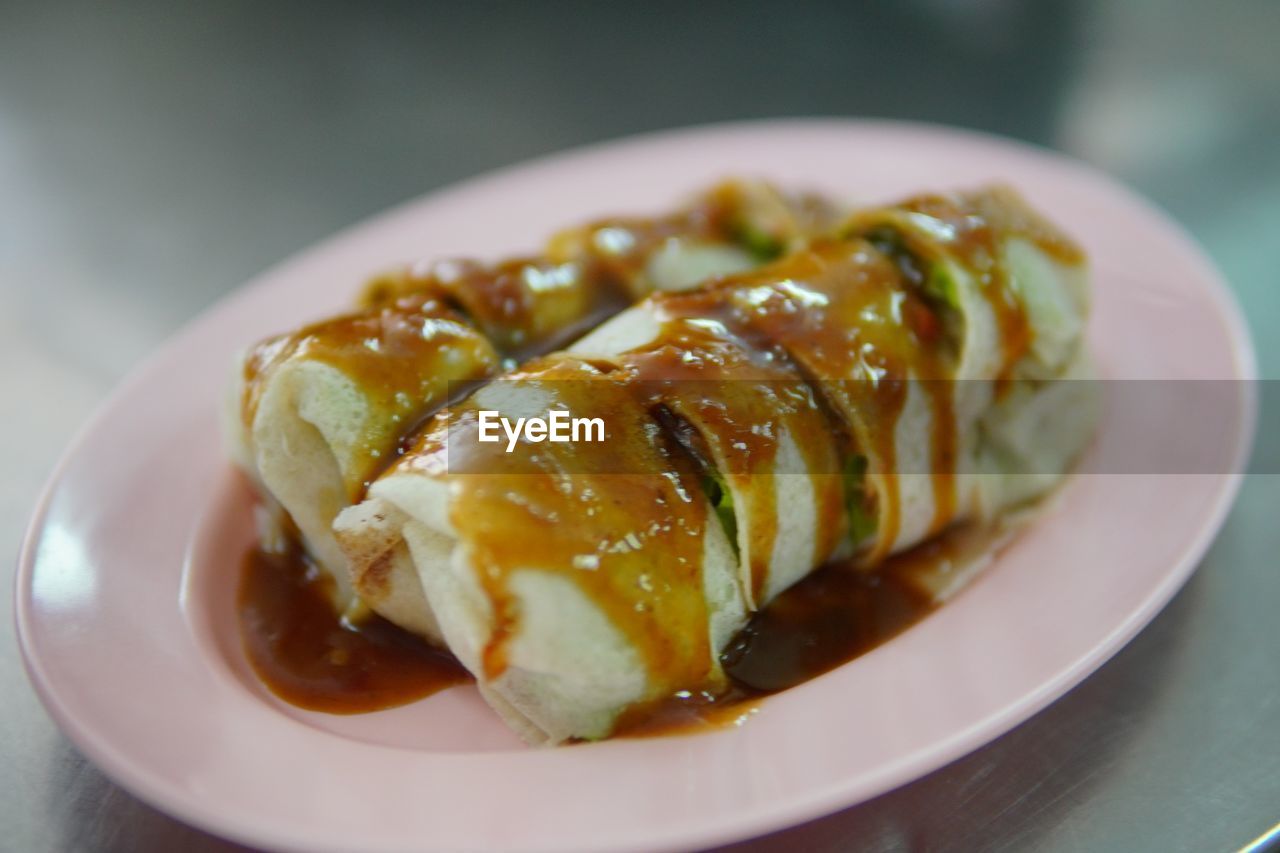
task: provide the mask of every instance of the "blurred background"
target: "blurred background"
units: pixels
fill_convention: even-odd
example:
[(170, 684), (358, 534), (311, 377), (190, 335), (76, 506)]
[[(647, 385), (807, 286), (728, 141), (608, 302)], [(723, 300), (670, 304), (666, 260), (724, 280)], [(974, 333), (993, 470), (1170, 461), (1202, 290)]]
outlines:
[[(263, 268), (384, 207), (477, 173), (571, 146), (667, 127), (770, 116), (878, 116), (940, 122), (991, 131), (1064, 151), (1110, 172), (1162, 205), (1203, 244), (1231, 282), (1253, 326), (1263, 377), (1280, 378), (1280, 7), (1272, 0), (1086, 2), (986, 0), (920, 0), (871, 4), (488, 2), (466, 3), (0, 2), (0, 553), (14, 555), (38, 490), (70, 436), (128, 370), (186, 320)], [(1134, 644), (1066, 698), (989, 747), (913, 785), (843, 814), (749, 845), (750, 849), (1026, 848), (1051, 850), (1239, 848), (1280, 820), (1280, 632), (1276, 629), (1279, 475), (1251, 475), (1232, 518), (1194, 580)], [(160, 815), (103, 779), (58, 733), (27, 686), (10, 630), (0, 631), (0, 849), (38, 850), (224, 849), (225, 845)]]

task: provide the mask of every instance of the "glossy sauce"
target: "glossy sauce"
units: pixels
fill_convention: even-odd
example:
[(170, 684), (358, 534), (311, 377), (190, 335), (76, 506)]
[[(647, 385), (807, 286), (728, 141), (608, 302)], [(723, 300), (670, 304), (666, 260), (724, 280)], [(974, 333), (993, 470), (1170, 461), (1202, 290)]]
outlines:
[(995, 316), (1002, 347), (1001, 365), (996, 377), (998, 387), (1006, 387), (1016, 364), (1026, 353), (1033, 342), (1033, 333), (1027, 313), (1003, 259), (1003, 243), (1012, 238), (1025, 239), (1052, 259), (1069, 266), (1083, 265), (1085, 259), (1082, 250), (1032, 211), (1010, 190), (999, 187), (965, 195), (924, 195), (900, 204), (901, 209), (932, 219), (931, 233), (949, 237), (939, 242), (960, 261), (976, 279)]
[(678, 735), (744, 724), (758, 711), (765, 697), (824, 674), (872, 650), (910, 628), (939, 607), (937, 595), (950, 596), (1005, 545), (1017, 527), (961, 524), (883, 562), (875, 573), (863, 572), (853, 560), (826, 564), (792, 586), (751, 619), (721, 654), (721, 663), (730, 678), (730, 687), (722, 693), (686, 691), (629, 711), (620, 720), (616, 735), (635, 737)]
[(243, 557), (237, 605), (243, 647), (256, 674), (273, 693), (293, 705), (307, 709), (340, 714), (366, 713), (405, 704), (471, 678), (464, 668), (447, 652), (430, 647), (418, 638), (375, 616), (357, 630), (341, 623), (324, 588), (326, 581), (305, 558), (300, 546), (292, 544), (279, 554), (253, 548)]
[[(809, 247), (761, 270), (726, 281), (725, 286), (685, 298), (666, 298), (665, 303), (684, 303), (679, 310), (690, 314), (708, 310), (708, 301), (730, 310), (733, 326), (750, 329), (785, 350), (818, 396), (825, 398), (825, 408), (841, 419), (834, 429), (850, 436), (853, 445), (841, 449), (843, 454), (864, 454), (871, 463), (870, 477), (877, 483), (877, 540), (863, 562), (871, 565), (886, 557), (896, 539), (900, 523), (895, 436), (896, 425), (906, 403), (909, 381), (916, 381), (935, 398), (935, 431), (949, 448), (954, 442), (954, 422), (949, 396), (937, 403), (936, 397), (950, 393), (944, 380), (952, 375), (954, 355), (931, 308), (891, 259), (863, 239), (814, 240)], [(939, 472), (945, 479), (953, 469), (954, 453), (947, 455)]]
[(489, 265), (466, 259), (441, 261), (425, 266), (415, 266), (381, 276), (369, 284), (362, 299), (367, 306), (385, 306), (405, 294), (432, 293), (464, 315), (499, 352), (517, 362), (554, 348), (626, 307), (632, 301), (627, 284), (639, 271), (633, 258), (631, 264), (607, 270), (590, 259), (555, 262), (545, 257), (524, 257)]
[(369, 482), (386, 466), (402, 433), (448, 397), (452, 383), (482, 379), (495, 373), (501, 365), (499, 354), (455, 312), (433, 296), (421, 294), (402, 298), (390, 307), (332, 318), (258, 345), (245, 361), (242, 415), (245, 424), (252, 426), (264, 384), (257, 379), (293, 356), (336, 367), (361, 390), (368, 411), (350, 457), (341, 460), (347, 497), (353, 502), (362, 496)]
[(880, 572), (866, 573), (847, 563), (830, 564), (808, 575), (753, 618), (722, 654), (722, 662), (738, 689), (762, 695), (786, 689), (830, 670), (878, 646), (922, 618), (934, 608), (930, 600), (895, 575), (892, 557)]
[[(655, 341), (619, 357), (620, 364), (640, 383), (648, 405), (660, 407), (680, 422), (675, 428), (689, 437), (682, 440), (708, 473), (713, 472), (733, 491), (738, 532), (745, 532), (748, 545), (743, 574), (750, 608), (765, 598), (778, 521), (776, 476), (804, 474), (811, 485), (819, 522), (813, 562), (821, 562), (834, 551), (836, 539), (842, 534), (843, 498), (836, 439), (812, 392), (780, 350), (759, 341), (752, 342), (713, 319), (668, 314)], [(790, 435), (803, 460), (803, 471), (777, 471), (777, 455), (782, 434)]]
[[(1035, 341), (1028, 313), (1004, 260), (1004, 245), (1011, 239), (1023, 239), (1059, 263), (1073, 267), (1084, 263), (1083, 251), (1028, 208), (1011, 189), (996, 187), (968, 194), (922, 195), (890, 207), (852, 216), (841, 228), (845, 234), (865, 234), (894, 258), (907, 282), (924, 290), (933, 264), (953, 259), (972, 277), (995, 319), (1000, 349), (999, 363), (994, 376), (995, 397), (999, 400), (1011, 386), (1016, 367)], [(955, 416), (953, 363), (938, 371), (929, 370), (917, 375), (928, 398), (934, 425), (930, 448), (934, 513), (930, 534), (942, 531), (956, 516), (955, 458), (958, 451)], [(935, 304), (944, 328), (950, 327), (950, 306)], [(883, 247), (884, 234), (897, 250)]]
[(367, 308), (387, 307), (405, 294), (432, 293), (465, 314), (501, 353), (519, 362), (552, 350), (654, 291), (654, 283), (648, 277), (648, 265), (656, 254), (673, 241), (752, 250), (751, 240), (767, 240), (775, 252), (835, 222), (832, 207), (814, 196), (787, 197), (763, 186), (730, 181), (716, 186), (686, 208), (662, 217), (614, 217), (563, 230), (550, 239), (542, 255), (516, 258), (492, 266), (469, 260), (449, 260), (398, 270), (376, 278), (365, 289), (361, 303)]
[(849, 561), (824, 565), (784, 592), (751, 619), (721, 654), (721, 663), (730, 678), (730, 688), (722, 693), (684, 691), (641, 709), (629, 711), (619, 723), (616, 735), (638, 737), (693, 733), (711, 728), (742, 725), (754, 714), (765, 697), (810, 680), (859, 657), (901, 633), (935, 610), (937, 605), (895, 570), (898, 560), (920, 560), (909, 553), (890, 558), (877, 573), (866, 573)]

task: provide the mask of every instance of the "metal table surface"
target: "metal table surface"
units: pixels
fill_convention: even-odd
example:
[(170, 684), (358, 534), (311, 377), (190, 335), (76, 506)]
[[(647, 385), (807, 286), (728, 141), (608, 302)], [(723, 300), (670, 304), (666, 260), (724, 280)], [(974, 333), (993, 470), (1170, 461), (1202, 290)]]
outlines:
[[(1280, 378), (1280, 57), (1280, 3), (912, 1), (858, 10), (800, 4), (425, 4), (25, 3), (0, 4), (0, 549), (13, 555), (36, 494), (70, 435), (130, 367), (184, 321), (263, 267), (387, 205), (487, 169), (577, 144), (660, 127), (774, 115), (871, 115), (914, 118), (983, 128), (1057, 148), (1107, 169), (1162, 204), (1204, 244), (1232, 283), (1255, 331), (1263, 377)], [(1280, 820), (1280, 571), (1279, 435), (1267, 429), (1238, 504), (1192, 582), (1138, 639), (1083, 685), (1005, 737), (914, 784), (837, 815), (746, 845), (742, 849), (1231, 849), (1246, 844)], [(0, 633), (0, 848), (18, 850), (228, 850), (224, 843), (163, 816), (109, 782), (58, 733), (26, 682), (11, 629)], [(11, 622), (12, 596), (4, 594), (2, 620)]]

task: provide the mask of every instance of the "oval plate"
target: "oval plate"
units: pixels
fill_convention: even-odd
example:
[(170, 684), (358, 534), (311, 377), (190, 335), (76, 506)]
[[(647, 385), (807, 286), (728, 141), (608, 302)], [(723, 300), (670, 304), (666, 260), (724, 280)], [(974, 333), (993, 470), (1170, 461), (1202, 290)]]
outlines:
[[(235, 351), (256, 339), (343, 307), (366, 275), (399, 262), (448, 254), (494, 258), (533, 247), (558, 227), (605, 214), (657, 211), (722, 175), (755, 175), (856, 200), (890, 200), (908, 193), (1007, 181), (1086, 246), (1095, 272), (1091, 346), (1105, 377), (1153, 379), (1251, 379), (1255, 373), (1246, 329), (1219, 276), (1186, 236), (1152, 207), (1100, 173), (1047, 152), (968, 132), (883, 122), (791, 121), (700, 128), (603, 145), (508, 169), (397, 208), (280, 265), (198, 318), (138, 370), (79, 434), (41, 499), (23, 547), (17, 579), (17, 627), (30, 676), (53, 717), (88, 758), (137, 796), (197, 826), (250, 844), (289, 849), (386, 851), (415, 849), (604, 850), (701, 847), (758, 835), (857, 803), (927, 773), (1006, 732), (1079, 682), (1141, 629), (1185, 581), (1225, 517), (1251, 437), (1254, 403), (1248, 382), (1214, 418), (1218, 471), (1152, 476), (1099, 473), (1073, 477), (1045, 514), (966, 590), (916, 627), (847, 666), (768, 699), (742, 725), (691, 735), (534, 750), (521, 746), (466, 686), (403, 708), (354, 718), (307, 713), (277, 702), (248, 673), (235, 632), (232, 604), (239, 554), (253, 536), (246, 487), (230, 472), (218, 433), (218, 413)], [(1108, 412), (1092, 453), (1102, 459), (1124, 431)]]

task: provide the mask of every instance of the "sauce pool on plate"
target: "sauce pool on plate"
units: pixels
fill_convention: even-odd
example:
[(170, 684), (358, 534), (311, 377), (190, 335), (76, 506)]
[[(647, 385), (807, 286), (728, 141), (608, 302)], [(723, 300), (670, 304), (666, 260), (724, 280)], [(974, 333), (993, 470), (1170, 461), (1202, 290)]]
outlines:
[(237, 600), (238, 615), (244, 650), (256, 674), (275, 695), (300, 708), (342, 714), (371, 712), (405, 704), (471, 678), (464, 668), (447, 652), (435, 648), (377, 616), (354, 629), (336, 615), (324, 588), (326, 579), (305, 559), (301, 547), (291, 543), (282, 553), (269, 552), (255, 546), (244, 556)]
[[(335, 615), (323, 585), (328, 581), (308, 561), (300, 547), (292, 543), (280, 553), (252, 547), (243, 558), (237, 604), (243, 647), (256, 674), (276, 696), (300, 708), (339, 714), (367, 713), (407, 704), (472, 678), (450, 654), (375, 616), (355, 626)], [(764, 696), (806, 681), (864, 654), (914, 624), (936, 607), (932, 600), (894, 569), (899, 565), (918, 568), (919, 558), (910, 551), (871, 574), (841, 563), (827, 565), (793, 586), (755, 615), (723, 652), (722, 661), (733, 687), (723, 695), (681, 694), (627, 716), (618, 724), (620, 734), (636, 736), (671, 734), (739, 723), (752, 713)]]

